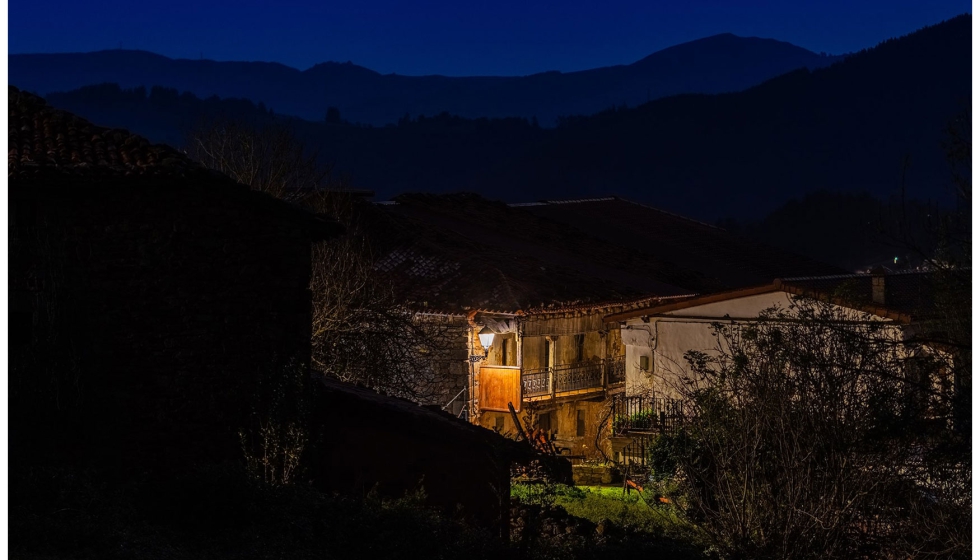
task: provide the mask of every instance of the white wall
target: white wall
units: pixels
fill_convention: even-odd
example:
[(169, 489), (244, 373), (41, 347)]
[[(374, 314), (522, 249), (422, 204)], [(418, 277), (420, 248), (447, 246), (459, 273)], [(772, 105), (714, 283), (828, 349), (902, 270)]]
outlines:
[[(629, 319), (621, 329), (623, 341), (626, 348), (626, 381), (628, 394), (655, 393), (659, 396), (678, 397), (674, 389), (689, 370), (688, 364), (684, 357), (686, 351), (695, 350), (710, 354), (718, 352), (719, 339), (713, 335), (712, 323), (755, 319), (766, 309), (776, 306), (786, 309), (790, 306), (793, 296), (784, 292), (774, 292), (700, 305), (665, 313), (656, 317), (650, 317), (647, 323), (640, 318)], [(644, 372), (639, 369), (640, 355), (651, 357), (652, 372)], [(881, 320), (868, 314), (853, 311), (855, 320)]]

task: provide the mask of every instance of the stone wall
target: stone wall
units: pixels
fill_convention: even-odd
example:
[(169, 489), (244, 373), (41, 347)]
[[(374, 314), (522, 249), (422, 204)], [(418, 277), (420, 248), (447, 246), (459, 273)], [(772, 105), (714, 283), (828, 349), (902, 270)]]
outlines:
[(575, 485), (584, 486), (594, 486), (611, 484), (622, 480), (620, 473), (612, 465), (594, 465), (582, 464), (582, 465), (572, 465), (572, 475)]
[(456, 416), (460, 415), (468, 400), (467, 393), (460, 394), (468, 385), (468, 355), (467, 338), (470, 329), (464, 315), (420, 315), (417, 320), (425, 323), (428, 330), (443, 343), (442, 351), (432, 358), (431, 363), (436, 381), (436, 391), (431, 403), (422, 403), (436, 405)]

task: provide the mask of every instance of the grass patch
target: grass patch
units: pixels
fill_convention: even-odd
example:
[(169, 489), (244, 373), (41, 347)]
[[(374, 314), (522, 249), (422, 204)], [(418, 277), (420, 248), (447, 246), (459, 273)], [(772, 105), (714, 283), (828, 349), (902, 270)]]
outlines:
[(639, 537), (666, 538), (699, 546), (701, 534), (697, 527), (686, 520), (676, 503), (660, 503), (657, 492), (648, 490), (641, 496), (636, 490), (624, 495), (621, 487), (512, 484), (511, 495), (526, 503), (536, 503), (563, 507), (570, 515), (587, 519), (595, 523), (611, 524), (625, 533)]

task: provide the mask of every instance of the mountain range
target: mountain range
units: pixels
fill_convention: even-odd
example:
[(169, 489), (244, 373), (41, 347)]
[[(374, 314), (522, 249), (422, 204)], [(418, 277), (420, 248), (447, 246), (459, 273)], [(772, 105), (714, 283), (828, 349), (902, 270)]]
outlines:
[(172, 59), (145, 51), (119, 50), (65, 54), (15, 54), (8, 56), (9, 82), (40, 95), (102, 83), (115, 83), (125, 88), (162, 85), (204, 96), (244, 98), (263, 103), (282, 114), (323, 121), (329, 107), (336, 107), (345, 120), (378, 126), (395, 122), (405, 116), (432, 115), (445, 112), (469, 118), (524, 117), (552, 127), (560, 116), (591, 114), (615, 106), (632, 106), (678, 93), (715, 93), (739, 91), (786, 72), (804, 67), (813, 69), (829, 65), (842, 57), (818, 54), (782, 41), (721, 34), (663, 49), (631, 64), (564, 73), (555, 71), (519, 77), (467, 77), (383, 75), (352, 63), (325, 62), (302, 71), (276, 63)]
[(969, 112), (971, 96), (971, 16), (964, 15), (851, 55), (825, 68), (795, 70), (736, 93), (675, 95), (630, 108), (618, 107), (591, 115), (558, 118), (557, 128), (544, 128), (525, 118), (466, 118), (446, 112), (433, 116), (400, 119), (399, 124), (376, 127), (281, 117), (251, 100), (198, 97), (171, 87), (126, 90), (116, 85), (93, 86), (46, 96), (51, 103), (106, 126), (127, 127), (154, 140), (181, 145), (190, 130), (219, 115), (261, 123), (285, 122), (309, 149), (315, 149), (336, 174), (349, 176), (352, 186), (374, 190), (381, 199), (405, 192), (477, 192), (488, 198), (514, 202), (617, 195), (703, 220), (760, 218), (787, 201), (820, 190), (886, 197), (903, 192), (911, 198), (952, 203), (951, 173), (943, 145), (947, 125)]

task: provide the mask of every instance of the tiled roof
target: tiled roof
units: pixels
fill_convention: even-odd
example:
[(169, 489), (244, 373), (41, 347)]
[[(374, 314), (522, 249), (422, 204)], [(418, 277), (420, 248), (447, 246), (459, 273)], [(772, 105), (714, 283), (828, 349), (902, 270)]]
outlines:
[(698, 275), (704, 282), (693, 291), (705, 293), (736, 289), (768, 283), (777, 277), (796, 276), (820, 276), (845, 272), (840, 269), (730, 233), (721, 228), (617, 197), (609, 197), (601, 199), (554, 201), (521, 209), (537, 216), (584, 228), (596, 236)]
[(27, 176), (39, 172), (55, 172), (69, 174), (102, 175), (167, 175), (180, 176), (193, 171), (204, 172), (202, 167), (171, 147), (150, 142), (125, 130), (100, 127), (70, 113), (52, 108), (40, 97), (9, 86), (8, 123), (8, 177)]
[(414, 307), (456, 312), (479, 309), (506, 312), (545, 312), (623, 306), (640, 299), (687, 296), (757, 283), (764, 274), (768, 283), (776, 276), (839, 272), (834, 268), (735, 238), (718, 228), (613, 198), (547, 202), (530, 205), (511, 205), (487, 200), (475, 194), (435, 195), (412, 194), (370, 207), (365, 225), (379, 258), (379, 268), (393, 275), (405, 300)]
[(83, 193), (97, 185), (104, 187), (115, 185), (150, 187), (156, 185), (171, 187), (177, 177), (186, 186), (219, 189), (238, 200), (268, 214), (279, 216), (301, 227), (314, 239), (326, 239), (340, 234), (345, 230), (334, 221), (317, 215), (304, 208), (249, 188), (218, 172), (210, 170), (167, 145), (154, 144), (125, 130), (101, 127), (65, 111), (52, 108), (41, 98), (9, 85), (8, 126), (8, 176), (12, 185), (31, 186), (37, 182), (64, 187), (73, 192)]
[(366, 415), (376, 414), (381, 411), (400, 416), (402, 429), (414, 430), (445, 442), (451, 446), (453, 441), (464, 439), (484, 443), (499, 449), (513, 459), (524, 460), (531, 458), (534, 453), (529, 446), (502, 436), (490, 430), (457, 418), (452, 415), (433, 406), (422, 406), (405, 399), (380, 394), (373, 390), (328, 378), (320, 377), (326, 399), (332, 401), (330, 406), (339, 407), (341, 400), (346, 402), (346, 409), (353, 410)]

